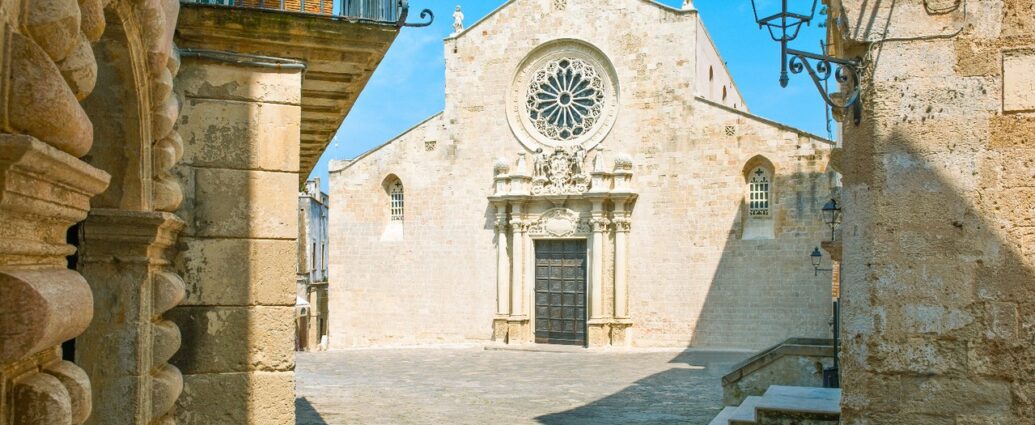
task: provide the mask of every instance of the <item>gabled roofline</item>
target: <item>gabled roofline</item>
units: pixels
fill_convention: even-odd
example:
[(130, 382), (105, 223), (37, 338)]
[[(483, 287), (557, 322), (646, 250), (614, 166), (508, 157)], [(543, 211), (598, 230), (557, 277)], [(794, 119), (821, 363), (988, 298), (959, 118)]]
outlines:
[(348, 164), (338, 169), (334, 170), (328, 169), (328, 174), (340, 172), (349, 168), (361, 160), (371, 155), (377, 151), (393, 143), (414, 130), (421, 126), (442, 115), (444, 111), (440, 111), (414, 125), (391, 138), (387, 141), (365, 152), (350, 160)]
[(700, 96), (695, 96), (696, 100), (711, 106), (749, 118), (787, 131), (791, 131), (817, 140), (832, 146), (836, 146), (835, 142), (821, 136), (784, 124), (765, 118), (743, 110), (735, 109), (719, 103), (712, 101)]
[[(458, 33), (453, 33), (444, 38), (444, 41), (458, 38), (474, 28), (478, 26), (511, 4), (520, 0), (508, 0), (490, 12), (480, 19)], [(695, 9), (685, 9), (677, 8), (660, 3), (654, 0), (638, 0), (638, 1), (650, 4), (676, 14), (694, 14), (699, 12)]]
[[(709, 44), (718, 57), (725, 73), (729, 76), (733, 89), (734, 89), (746, 108), (750, 110), (748, 103), (740, 89), (736, 79), (733, 76), (729, 69), (723, 54), (717, 47), (714, 42), (706, 25), (703, 16), (698, 18), (697, 27), (698, 29), (703, 30), (703, 33)], [(700, 43), (700, 39), (698, 37), (698, 43)]]

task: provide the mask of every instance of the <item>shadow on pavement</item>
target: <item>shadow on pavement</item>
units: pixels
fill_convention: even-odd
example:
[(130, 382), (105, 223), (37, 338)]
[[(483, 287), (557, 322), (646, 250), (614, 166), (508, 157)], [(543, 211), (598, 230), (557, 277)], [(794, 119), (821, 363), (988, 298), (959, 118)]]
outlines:
[(329, 425), (305, 397), (299, 397), (295, 399), (296, 421), (296, 425)]
[[(748, 357), (751, 353), (737, 353), (688, 350), (679, 354), (670, 361), (673, 365), (671, 369), (641, 379), (623, 390), (590, 403), (565, 411), (537, 417), (539, 423), (550, 425), (592, 424), (707, 424), (722, 408), (722, 390), (720, 382), (721, 376), (729, 371), (734, 364)], [(693, 388), (688, 392), (688, 385)]]

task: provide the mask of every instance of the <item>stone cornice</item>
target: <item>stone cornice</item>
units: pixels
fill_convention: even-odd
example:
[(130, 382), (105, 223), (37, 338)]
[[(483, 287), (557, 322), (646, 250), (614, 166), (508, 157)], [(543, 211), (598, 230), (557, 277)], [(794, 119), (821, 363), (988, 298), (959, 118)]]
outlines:
[[(108, 174), (72, 156), (30, 136), (6, 134), (0, 134), (0, 198), (0, 209), (6, 211), (10, 209), (41, 213), (41, 215), (52, 216), (52, 211), (41, 212), (32, 210), (34, 204), (41, 202), (70, 208), (82, 212), (59, 218), (80, 219), (89, 208), (89, 198), (103, 191), (108, 185), (110, 178)], [(31, 186), (32, 181), (46, 186)]]
[(147, 262), (158, 265), (168, 264), (167, 251), (174, 244), (179, 233), (185, 226), (185, 222), (175, 215), (167, 212), (146, 212), (109, 209), (96, 209), (91, 211), (84, 224), (83, 233), (83, 247), (81, 261), (86, 262), (110, 261), (114, 259), (132, 262)]

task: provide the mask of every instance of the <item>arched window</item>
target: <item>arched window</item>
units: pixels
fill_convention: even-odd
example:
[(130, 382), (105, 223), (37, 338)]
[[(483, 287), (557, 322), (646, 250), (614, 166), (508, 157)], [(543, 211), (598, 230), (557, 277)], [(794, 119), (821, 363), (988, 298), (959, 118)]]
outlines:
[(749, 240), (757, 240), (774, 239), (776, 232), (774, 218), (777, 212), (774, 208), (779, 204), (775, 184), (775, 169), (774, 164), (762, 155), (758, 155), (748, 160), (742, 171), (746, 188), (744, 197), (743, 226), (742, 239)]
[(713, 79), (713, 69), (710, 65), (709, 70), (709, 81), (712, 81)]
[(404, 191), (403, 186), (400, 180), (396, 180), (389, 185), (390, 205), (390, 213), (391, 221), (403, 221), (404, 213)]
[(726, 101), (727, 97), (727, 91), (726, 86), (723, 86), (722, 89), (722, 100), (725, 101)]
[(749, 212), (750, 217), (770, 217), (770, 190), (772, 175), (766, 168), (759, 166), (750, 172), (748, 188), (749, 198), (748, 200)]

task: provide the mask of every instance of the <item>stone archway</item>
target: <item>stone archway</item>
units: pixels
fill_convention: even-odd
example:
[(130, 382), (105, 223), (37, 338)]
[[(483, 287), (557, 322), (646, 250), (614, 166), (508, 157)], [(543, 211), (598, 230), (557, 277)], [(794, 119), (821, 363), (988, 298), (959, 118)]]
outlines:
[(94, 296), (95, 320), (77, 340), (76, 360), (91, 378), (95, 412), (89, 423), (142, 424), (171, 419), (170, 412), (183, 387), (182, 374), (167, 362), (180, 346), (180, 334), (176, 325), (161, 316), (184, 298), (184, 283), (171, 269), (172, 246), (185, 223), (172, 213), (182, 201), (182, 191), (168, 172), (182, 153), (181, 141), (173, 128), (180, 106), (172, 94), (172, 82), (179, 63), (172, 45), (171, 32), (175, 25), (178, 3), (117, 0), (108, 4), (103, 12), (106, 27), (93, 49), (97, 64), (97, 88), (83, 106), (94, 125), (95, 141), (84, 161), (111, 174), (110, 187), (91, 201), (91, 210), (81, 229), (79, 271), (87, 278)]

